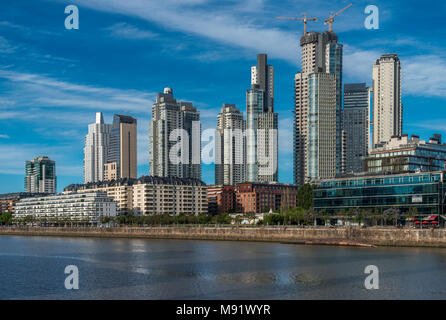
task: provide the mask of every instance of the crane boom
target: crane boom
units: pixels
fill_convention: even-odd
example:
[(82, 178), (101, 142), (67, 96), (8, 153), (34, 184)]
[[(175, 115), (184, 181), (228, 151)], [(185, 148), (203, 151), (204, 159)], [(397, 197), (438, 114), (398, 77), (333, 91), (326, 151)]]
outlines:
[(275, 17), (276, 19), (280, 19), (295, 20), (302, 21), (304, 24), (304, 34), (308, 33), (307, 32), (307, 22), (310, 21), (318, 21), (318, 19), (316, 18), (307, 18), (306, 13), (303, 13), (304, 17), (305, 18), (288, 17)]
[(334, 18), (347, 9), (351, 6), (352, 6), (352, 3), (350, 4), (341, 10), (339, 11), (335, 14), (330, 16), (328, 19), (324, 20), (324, 24), (330, 23), (329, 24), (329, 32), (332, 32), (332, 24), (334, 20)]

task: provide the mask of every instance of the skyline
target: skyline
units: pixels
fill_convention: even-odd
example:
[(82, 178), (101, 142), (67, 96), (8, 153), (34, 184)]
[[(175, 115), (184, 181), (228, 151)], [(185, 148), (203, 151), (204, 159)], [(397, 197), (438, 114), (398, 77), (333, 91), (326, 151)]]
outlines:
[[(165, 7), (152, 3), (161, 17), (175, 18), (194, 23), (184, 26), (178, 23), (168, 27), (144, 10), (137, 14), (134, 10), (141, 1), (108, 1), (112, 6), (101, 5), (106, 1), (97, 1), (93, 4), (82, 1), (39, 1), (46, 6), (11, 4), (0, 13), (0, 57), (4, 60), (0, 67), (0, 138), (1, 164), (0, 179), (6, 183), (1, 186), (0, 192), (23, 191), (24, 162), (40, 155), (46, 155), (55, 160), (59, 191), (69, 184), (83, 182), (82, 153), (84, 137), (97, 112), (104, 112), (105, 123), (110, 123), (113, 113), (130, 115), (138, 118), (138, 176), (148, 175), (148, 123), (155, 95), (166, 87), (173, 88), (179, 100), (193, 102), (200, 112), (203, 129), (216, 127), (217, 116), (224, 102), (234, 104), (246, 117), (245, 90), (250, 87), (250, 69), (258, 52), (268, 53), (270, 64), (275, 67), (275, 104), (279, 117), (279, 182), (292, 182), (292, 136), (293, 78), (296, 71), (300, 70), (300, 50), (298, 41), (303, 31), (302, 24), (273, 20), (274, 16), (290, 14), (269, 2), (253, 1), (258, 6), (246, 7), (228, 2), (215, 6), (211, 14), (221, 18), (214, 21), (208, 16), (201, 18), (195, 13), (205, 9), (207, 1), (191, 0), (184, 8), (176, 1), (166, 1)], [(372, 65), (382, 54), (396, 52), (402, 60), (403, 82), (402, 89), (404, 109), (403, 133), (417, 134), (426, 139), (434, 133), (445, 133), (446, 110), (440, 110), (446, 99), (446, 84), (441, 82), (446, 70), (446, 58), (441, 52), (446, 44), (439, 43), (433, 44), (425, 39), (441, 38), (440, 29), (435, 30), (436, 21), (428, 23), (435, 28), (402, 27), (398, 25), (409, 7), (398, 8), (394, 5), (375, 3), (380, 10), (380, 30), (366, 30), (363, 25), (365, 2), (359, 0), (334, 23), (333, 29), (345, 47), (344, 66), (344, 83), (365, 82), (371, 86)], [(312, 10), (309, 3), (295, 5), (295, 16), (306, 10), (310, 16), (328, 17), (328, 11), (343, 8), (347, 2), (338, 0), (327, 8), (321, 8), (321, 2), (316, 3)], [(68, 4), (77, 4), (80, 12), (80, 30), (64, 30), (63, 23), (66, 16), (63, 9)], [(214, 166), (202, 164), (203, 181), (211, 185), (214, 180)], [(327, 27), (320, 23), (310, 23), (308, 31), (324, 31)], [(426, 12), (416, 14), (420, 20), (429, 19), (438, 14), (434, 9), (427, 18)], [(248, 15), (253, 19), (246, 22), (235, 18)], [(419, 110), (431, 110), (431, 114), (420, 116)], [(195, 27), (201, 24), (209, 26), (208, 31)], [(16, 16), (18, 21), (7, 21), (8, 16)], [(421, 43), (425, 46), (421, 51), (414, 48)], [(396, 31), (395, 26), (405, 30), (403, 34)], [(391, 42), (401, 34), (406, 37)]]

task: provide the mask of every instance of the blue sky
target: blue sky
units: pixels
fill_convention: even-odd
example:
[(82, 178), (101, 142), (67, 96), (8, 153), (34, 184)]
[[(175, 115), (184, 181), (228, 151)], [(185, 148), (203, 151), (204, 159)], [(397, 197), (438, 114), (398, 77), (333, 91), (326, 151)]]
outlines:
[[(103, 111), (106, 122), (111, 122), (113, 113), (128, 114), (138, 118), (138, 175), (148, 174), (148, 123), (155, 94), (171, 86), (177, 99), (192, 102), (200, 109), (203, 129), (215, 127), (217, 114), (223, 103), (234, 103), (245, 113), (245, 92), (250, 86), (250, 66), (256, 64), (256, 53), (268, 53), (269, 63), (275, 66), (275, 107), (279, 115), (279, 178), (281, 182), (292, 182), (292, 140), (293, 76), (300, 67), (300, 48), (298, 42), (304, 26), (300, 23), (274, 19), (275, 16), (300, 16), (302, 11), (324, 20), (331, 11), (340, 10), (352, 1), (186, 0), (151, 1), (147, 0), (25, 0), (1, 3), (0, 15), (0, 193), (23, 191), (24, 161), (40, 155), (47, 155), (56, 161), (59, 192), (68, 184), (83, 182), (83, 144), (88, 124), (95, 121), (95, 112)], [(446, 7), (445, 1), (399, 1), (357, 1), (334, 22), (333, 27), (344, 47), (344, 82), (370, 82), (373, 62), (383, 53), (398, 53), (402, 62), (403, 78), (404, 132), (426, 138), (437, 132), (446, 136), (446, 48), (444, 18)], [(380, 9), (380, 30), (367, 30), (364, 26), (364, 8), (371, 3)], [(66, 30), (64, 7), (70, 4), (78, 5), (80, 15), (80, 30)], [(213, 165), (203, 165), (203, 181), (214, 183)], [(319, 22), (309, 25), (310, 31), (324, 31), (327, 27)]]

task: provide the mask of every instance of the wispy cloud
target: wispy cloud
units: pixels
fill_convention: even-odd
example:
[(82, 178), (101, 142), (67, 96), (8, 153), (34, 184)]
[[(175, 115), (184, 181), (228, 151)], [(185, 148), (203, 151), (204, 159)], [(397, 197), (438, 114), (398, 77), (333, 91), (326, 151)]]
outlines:
[(5, 134), (0, 134), (0, 138), (3, 139), (10, 139), (10, 136)]
[(138, 40), (143, 39), (147, 39), (156, 38), (157, 34), (149, 30), (144, 30), (139, 28), (135, 26), (124, 22), (120, 22), (104, 29), (109, 32), (110, 36), (117, 38), (124, 39), (136, 39)]
[[(73, 83), (66, 81), (57, 80), (50, 77), (38, 74), (24, 73), (8, 70), (0, 70), (0, 79), (5, 79), (9, 82), (4, 85), (10, 88), (0, 96), (0, 100), (8, 100), (10, 104), (43, 108), (50, 107), (83, 109), (126, 111), (136, 113), (146, 113), (153, 102), (156, 95), (155, 93), (145, 92), (134, 90), (127, 90), (112, 88), (107, 88)], [(4, 114), (0, 115), (4, 118), (8, 116), (15, 116), (19, 111), (15, 108), (11, 110), (5, 110)]]
[[(114, 0), (101, 0), (95, 1), (77, 0), (73, 2), (100, 11), (123, 14), (156, 23), (168, 29), (204, 37), (208, 39), (258, 52), (268, 51), (272, 58), (284, 59), (292, 63), (296, 61), (296, 54), (298, 47), (298, 35), (275, 27), (266, 27), (261, 23), (262, 19), (256, 20), (248, 14), (243, 17), (234, 15), (233, 12), (239, 8), (238, 13), (244, 13), (250, 8), (233, 6), (222, 9), (210, 9), (206, 4), (210, 1), (180, 1), (176, 0), (156, 1), (130, 0), (126, 1)], [(256, 1), (256, 5), (261, 5), (263, 1)]]
[(5, 54), (10, 54), (15, 52), (16, 51), (16, 47), (11, 44), (8, 40), (1, 36), (0, 37), (0, 53)]

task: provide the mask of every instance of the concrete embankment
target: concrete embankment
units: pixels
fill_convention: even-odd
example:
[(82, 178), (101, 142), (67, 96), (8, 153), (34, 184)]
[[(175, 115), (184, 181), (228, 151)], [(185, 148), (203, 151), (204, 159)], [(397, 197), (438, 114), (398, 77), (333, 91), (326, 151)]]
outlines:
[(0, 235), (54, 236), (81, 237), (109, 237), (132, 238), (175, 239), (215, 240), (250, 241), (261, 241), (303, 244), (350, 245), (365, 246), (376, 245), (399, 246), (411, 246), (446, 247), (446, 229), (407, 229), (385, 228), (341, 228), (309, 227), (305, 228), (289, 227), (217, 227), (191, 226), (171, 227), (119, 227), (103, 228), (81, 227), (0, 227)]

